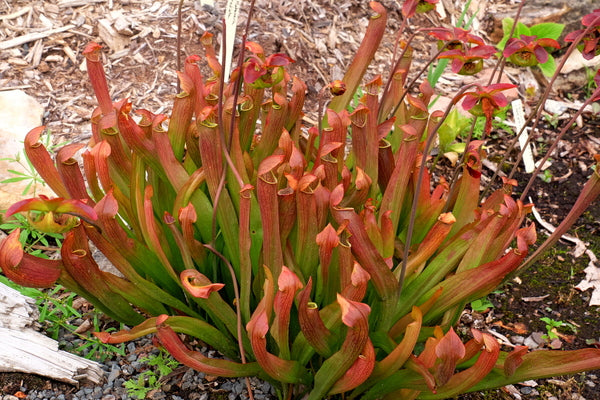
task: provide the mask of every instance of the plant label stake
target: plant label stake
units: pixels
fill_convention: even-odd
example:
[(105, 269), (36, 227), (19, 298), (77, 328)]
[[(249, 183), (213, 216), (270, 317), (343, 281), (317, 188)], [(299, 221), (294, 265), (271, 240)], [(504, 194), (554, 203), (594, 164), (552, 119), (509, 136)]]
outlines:
[[(519, 136), (519, 143), (523, 151), (523, 162), (527, 173), (532, 173), (535, 169), (535, 164), (532, 153), (531, 146), (528, 142), (528, 128), (525, 128)], [(525, 124), (523, 105), (521, 99), (516, 99), (511, 102), (511, 106), (512, 108), (515, 121), (515, 129), (519, 133)]]
[(231, 71), (231, 65), (234, 43), (236, 35), (237, 22), (239, 18), (241, 4), (241, 0), (231, 0), (227, 1), (225, 15), (226, 33), (227, 31), (226, 43), (226, 47), (221, 46), (221, 52), (224, 47), (226, 51), (225, 58), (225, 62), (223, 66), (224, 70), (224, 77), (227, 81)]

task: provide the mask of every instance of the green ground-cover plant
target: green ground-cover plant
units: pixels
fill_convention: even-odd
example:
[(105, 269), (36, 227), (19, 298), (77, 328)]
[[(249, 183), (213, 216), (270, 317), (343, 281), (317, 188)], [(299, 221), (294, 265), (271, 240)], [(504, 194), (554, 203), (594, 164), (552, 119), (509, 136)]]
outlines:
[[(76, 327), (70, 326), (66, 328), (81, 339), (82, 339), (82, 343), (69, 351), (71, 351), (77, 354), (82, 354), (85, 358), (102, 362), (115, 356), (116, 355), (125, 356), (125, 347), (122, 343), (117, 345), (106, 343), (96, 336), (89, 332), (84, 334), (78, 333)], [(92, 322), (92, 331), (97, 332), (103, 329), (101, 322), (101, 314), (94, 309), (89, 316)], [(115, 327), (104, 328), (104, 332), (113, 332), (118, 330)], [(123, 329), (122, 324), (120, 329)]]
[[(438, 130), (437, 134), (438, 140), (437, 147), (439, 151), (439, 155), (445, 155), (450, 161), (454, 162), (458, 159), (458, 155), (463, 153), (470, 138), (479, 139), (485, 137), (485, 133), (487, 120), (484, 116), (464, 116), (454, 107), (450, 112)], [(514, 129), (506, 123), (508, 116), (508, 105), (495, 111), (492, 123), (492, 129), (510, 135), (514, 135)]]
[(56, 286), (50, 290), (43, 291), (32, 287), (22, 287), (9, 280), (4, 276), (0, 276), (0, 282), (18, 291), (22, 294), (35, 300), (36, 305), (39, 310), (39, 315), (38, 320), (47, 334), (49, 336), (56, 340), (59, 336), (60, 330), (68, 327), (72, 330), (76, 329), (68, 322), (74, 319), (82, 317), (81, 315), (73, 306), (73, 300), (76, 295), (75, 293), (62, 293), (63, 289), (61, 285)]
[(502, 26), (504, 34), (497, 46), (499, 50), (503, 51), (503, 55), (512, 63), (518, 66), (538, 66), (546, 76), (552, 76), (556, 71), (556, 63), (554, 57), (548, 52), (561, 47), (557, 41), (563, 32), (565, 25), (559, 23), (549, 22), (537, 24), (529, 27), (518, 21), (515, 27), (514, 18), (505, 18), (502, 22)]
[[(75, 319), (82, 318), (82, 314), (72, 305), (77, 294), (70, 292), (65, 292), (61, 285), (57, 285), (53, 288), (42, 290), (30, 287), (20, 286), (9, 280), (4, 276), (0, 274), (0, 282), (16, 290), (25, 296), (34, 299), (39, 311), (38, 321), (46, 335), (57, 341), (61, 335), (61, 330), (67, 331), (83, 340), (82, 344), (75, 348), (67, 343), (60, 343), (67, 350), (80, 355), (86, 358), (101, 361), (116, 354), (125, 356), (123, 343), (117, 346), (100, 341), (97, 337), (89, 333), (83, 334), (77, 332), (78, 326), (71, 324)], [(94, 312), (91, 316), (95, 332), (100, 330), (99, 315)], [(115, 327), (109, 330), (116, 331)]]
[[(16, 229), (0, 245), (0, 267), (9, 278), (25, 286), (46, 287), (58, 283), (90, 300), (102, 313), (133, 327), (113, 333), (95, 333), (104, 343), (119, 343), (152, 333), (177, 361), (208, 374), (229, 377), (256, 375), (273, 383), (281, 398), (444, 399), (463, 393), (531, 379), (600, 368), (600, 350), (592, 348), (570, 351), (529, 351), (523, 345), (505, 352), (491, 335), (475, 330), (464, 344), (453, 329), (465, 305), (490, 293), (509, 276), (532, 264), (538, 255), (555, 242), (600, 193), (600, 175), (594, 171), (564, 223), (530, 256), (529, 249), (536, 241), (535, 226), (526, 219), (532, 207), (524, 202), (529, 185), (518, 200), (510, 196), (515, 182), (509, 178), (486, 196), (480, 192), (485, 140), (465, 140), (465, 150), (456, 173), (442, 174), (428, 164), (437, 132), (450, 112), (429, 112), (428, 105), (435, 92), (426, 80), (418, 81), (427, 67), (411, 75), (412, 38), (400, 41), (388, 81), (376, 75), (365, 84), (359, 106), (346, 111), (386, 30), (387, 11), (379, 3), (371, 2), (373, 13), (362, 44), (342, 81), (333, 81), (320, 93), (320, 102), (329, 93), (332, 97), (318, 126), (304, 127), (301, 117), (307, 87), (301, 79), (289, 76), (288, 65), (294, 61), (282, 54), (266, 55), (261, 45), (243, 39), (239, 63), (230, 77), (225, 77), (210, 34), (202, 36), (205, 56), (189, 56), (178, 76), (182, 90), (175, 98), (171, 117), (133, 108), (127, 99), (112, 102), (101, 61), (101, 46), (91, 42), (84, 51), (88, 72), (99, 106), (92, 115), (92, 138), (83, 154), (82, 170), (72, 156), (84, 146), (71, 144), (59, 150), (54, 161), (38, 140), (44, 128), (32, 129), (25, 141), (26, 155), (58, 197), (29, 199), (14, 204), (7, 213), (28, 212), (31, 223), (40, 229), (63, 233), (61, 260), (41, 260), (23, 252)], [(496, 51), (466, 31), (431, 29), (437, 39), (449, 39), (437, 56), (452, 61), (452, 71), (475, 74)], [(508, 103), (503, 91), (515, 86), (505, 82), (461, 87), (452, 102), (485, 119), (484, 135), (490, 134), (494, 113)], [(219, 351), (225, 358), (216, 360), (187, 347), (180, 334), (194, 337)], [(101, 270), (90, 255), (89, 241), (105, 254), (123, 276)], [(436, 0), (408, 0), (403, 6), (404, 23), (419, 10), (431, 9)], [(600, 16), (571, 44), (571, 50), (594, 26), (600, 26)], [(203, 60), (212, 73), (205, 78), (197, 64)], [(597, 89), (583, 106), (600, 97)]]
[(483, 298), (475, 300), (470, 303), (470, 306), (473, 311), (480, 312), (484, 312), (489, 309), (494, 307), (493, 303), (486, 297)]
[(545, 337), (550, 340), (559, 338), (557, 331), (559, 329), (567, 329), (571, 332), (577, 334), (577, 328), (573, 324), (559, 320), (555, 320), (549, 317), (543, 317), (539, 319), (544, 322), (547, 334), (546, 333)]
[(144, 363), (150, 368), (142, 372), (137, 379), (131, 379), (124, 382), (124, 386), (127, 390), (128, 395), (140, 399), (145, 399), (150, 391), (160, 389), (162, 384), (161, 379), (166, 377), (178, 367), (179, 363), (175, 360), (167, 353), (161, 350), (158, 354), (152, 354), (147, 357), (141, 358), (140, 362)]
[(20, 235), (19, 239), (27, 253), (40, 257), (47, 257), (44, 250), (48, 250), (53, 249), (53, 245), (57, 244), (60, 245), (60, 240), (63, 238), (61, 234), (50, 232), (43, 232), (39, 230), (32, 224), (28, 218), (20, 214), (17, 214), (9, 221), (0, 224), (0, 229), (9, 232), (18, 229), (20, 230)]

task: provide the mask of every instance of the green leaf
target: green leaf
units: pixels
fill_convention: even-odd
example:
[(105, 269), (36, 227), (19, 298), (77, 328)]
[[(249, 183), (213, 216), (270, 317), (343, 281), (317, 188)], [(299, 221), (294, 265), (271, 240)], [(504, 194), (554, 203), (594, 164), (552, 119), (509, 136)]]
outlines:
[(514, 19), (512, 18), (504, 18), (502, 21), (503, 37), (496, 47), (501, 51), (504, 50), (507, 41), (508, 41), (510, 33), (514, 24)]
[(31, 179), (28, 177), (13, 177), (15, 178), (10, 178), (0, 181), (0, 183), (12, 183), (19, 182), (21, 181)]
[(28, 177), (32, 177), (30, 175), (23, 172), (11, 169), (8, 169), (7, 171), (15, 175), (19, 175)]
[(19, 225), (12, 223), (5, 223), (0, 225), (0, 229), (4, 230), (8, 230), (12, 231), (13, 230), (21, 227), (21, 225)]
[(522, 23), (520, 21), (517, 25), (517, 29), (516, 27), (515, 32), (513, 35), (513, 37), (520, 37), (520, 35), (524, 35), (531, 36), (532, 34), (531, 29)]
[(470, 126), (470, 119), (461, 115), (455, 108), (448, 115), (448, 116), (438, 131), (440, 147), (443, 153), (449, 151), (448, 146), (455, 141), (456, 137), (464, 132)]
[(24, 244), (26, 243), (28, 238), (31, 234), (32, 232), (28, 230), (22, 230), (20, 235), (19, 240), (22, 244)]
[(434, 69), (431, 65), (428, 72), (428, 80), (433, 88), (434, 87), (435, 87), (440, 78), (444, 72), (449, 62), (449, 59), (440, 59)]
[(463, 25), (464, 18), (466, 15), (466, 13), (470, 6), (472, 0), (467, 0), (467, 1), (464, 6), (462, 11), (456, 24), (456, 27), (463, 27), (466, 29), (469, 29), (471, 20), (464, 27)]
[(44, 305), (40, 310), (40, 312), (38, 320), (39, 322), (43, 322), (47, 320), (48, 313), (48, 309), (47, 305)]
[(21, 193), (22, 196), (26, 196), (26, 195), (29, 191), (33, 183), (33, 181), (32, 181), (28, 183)]
[(460, 154), (464, 152), (466, 147), (466, 143), (453, 143), (447, 147), (447, 151), (454, 152)]
[(144, 376), (141, 374), (138, 380), (130, 380), (124, 382), (124, 386), (127, 390), (128, 395), (136, 398), (141, 399), (145, 398), (147, 393), (152, 389), (144, 386)]
[(40, 236), (39, 239), (39, 243), (40, 243), (45, 246), (49, 246), (49, 243), (46, 237), (44, 236)]
[(531, 35), (535, 35), (539, 38), (548, 38), (558, 40), (564, 29), (566, 25), (557, 23), (541, 23), (536, 25), (535, 25), (530, 28)]
[(550, 55), (546, 63), (538, 64), (538, 65), (540, 69), (545, 76), (550, 77), (553, 75), (556, 70), (556, 64), (554, 58)]
[(488, 308), (492, 308), (494, 307), (492, 303), (486, 298), (482, 298), (471, 302), (471, 307), (473, 311), (480, 312), (487, 310)]
[[(38, 289), (34, 288), (23, 287), (18, 285), (11, 281), (3, 275), (0, 275), (0, 282), (3, 284), (16, 290), (23, 295), (32, 298), (36, 299), (43, 296), (43, 292)], [(0, 229), (4, 229), (1, 225)]]

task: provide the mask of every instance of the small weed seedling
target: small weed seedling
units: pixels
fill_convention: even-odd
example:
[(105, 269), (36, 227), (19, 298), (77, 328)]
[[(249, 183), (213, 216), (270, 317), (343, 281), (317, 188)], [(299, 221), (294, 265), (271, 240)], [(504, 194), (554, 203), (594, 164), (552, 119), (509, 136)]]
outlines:
[(24, 248), (27, 249), (29, 253), (38, 257), (42, 257), (47, 258), (47, 256), (42, 252), (51, 248), (54, 244), (49, 239), (53, 239), (59, 247), (62, 239), (62, 234), (50, 233), (45, 233), (40, 231), (33, 227), (27, 218), (22, 214), (11, 216), (11, 220), (0, 224), (0, 229), (9, 232), (11, 232), (16, 229), (20, 229), (20, 235), (19, 239)]
[(148, 366), (152, 368), (145, 371), (140, 374), (137, 379), (132, 379), (125, 382), (124, 383), (125, 388), (127, 389), (128, 395), (142, 400), (151, 391), (160, 388), (161, 384), (160, 379), (170, 374), (173, 370), (179, 366), (179, 363), (175, 360), (167, 353), (161, 350), (160, 353), (139, 359), (141, 362), (145, 362)]
[(550, 114), (545, 114), (543, 115), (547, 123), (555, 129), (559, 128), (558, 127), (559, 119), (559, 115), (557, 114), (548, 115)]
[[(74, 333), (84, 340), (84, 342), (74, 350), (76, 353), (83, 354), (85, 358), (103, 362), (108, 358), (117, 354), (121, 356), (125, 356), (125, 351), (124, 344), (117, 346), (112, 345), (107, 343), (103, 343), (100, 339), (95, 336), (88, 333), (85, 335)], [(95, 311), (93, 313), (93, 331), (99, 331), (102, 327), (99, 320), (100, 313)], [(105, 330), (112, 332), (117, 330), (112, 327)], [(119, 329), (123, 329), (122, 323)]]
[(494, 307), (493, 303), (491, 303), (487, 297), (485, 297), (480, 299), (472, 301), (470, 304), (473, 311), (481, 313), (484, 312), (489, 309)]
[(39, 310), (39, 315), (38, 322), (40, 322), (48, 335), (57, 341), (61, 327), (70, 330), (76, 329), (67, 322), (77, 318), (81, 318), (81, 314), (72, 306), (76, 293), (70, 293), (68, 294), (62, 293), (63, 287), (58, 285), (49, 291), (44, 291), (34, 288), (29, 288), (20, 286), (11, 281), (4, 276), (0, 274), (0, 283), (10, 287), (18, 291), (25, 296), (30, 297), (34, 299)]
[[(22, 167), (24, 171), (19, 171), (12, 169), (6, 170), (10, 173), (15, 176), (1, 181), (0, 183), (13, 183), (26, 181), (28, 182), (20, 195), (26, 196), (32, 188), (34, 197), (36, 194), (36, 188), (40, 185), (45, 186), (46, 184), (23, 151), (16, 153), (13, 157), (8, 157), (0, 159), (0, 161), (7, 161), (11, 163), (17, 163)], [(44, 134), (40, 136), (40, 141), (47, 149), (50, 155), (54, 155), (57, 149), (71, 142), (70, 141), (57, 144), (52, 144), (52, 138), (50, 130), (46, 130)]]
[(553, 177), (553, 173), (548, 169), (547, 169), (542, 172), (544, 173), (538, 174), (538, 176), (539, 178), (546, 183), (548, 183), (552, 182)]
[(548, 317), (543, 317), (539, 319), (547, 325), (545, 327), (547, 331), (547, 335), (543, 336), (548, 340), (559, 339), (558, 330), (560, 328), (567, 328), (572, 332), (576, 334), (578, 329), (572, 324), (567, 322), (562, 321), (558, 321)]
[(44, 182), (30, 162), (29, 159), (20, 152), (12, 157), (2, 158), (1, 161), (6, 161), (19, 164), (23, 167), (24, 171), (20, 171), (13, 169), (6, 170), (15, 177), (3, 179), (0, 183), (13, 183), (25, 181), (29, 181), (21, 193), (23, 196), (27, 194), (33, 186), (34, 194), (36, 186), (40, 184), (45, 186)]
[(47, 332), (53, 339), (57, 340), (61, 328), (72, 330), (73, 328), (69, 321), (77, 318), (81, 318), (81, 314), (73, 307), (73, 301), (76, 296), (76, 293), (66, 293), (60, 294), (63, 290), (62, 286), (58, 285), (49, 292), (39, 291), (39, 294), (35, 298), (40, 311), (39, 322), (43, 324)]

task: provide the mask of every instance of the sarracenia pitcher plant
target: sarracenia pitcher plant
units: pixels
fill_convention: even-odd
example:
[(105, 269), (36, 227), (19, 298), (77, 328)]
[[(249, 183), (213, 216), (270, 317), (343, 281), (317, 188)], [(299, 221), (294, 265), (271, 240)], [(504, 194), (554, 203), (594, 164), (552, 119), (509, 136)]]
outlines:
[[(600, 350), (591, 348), (574, 351), (530, 351), (521, 345), (507, 351), (488, 333), (473, 330), (469, 338), (459, 338), (453, 328), (466, 304), (491, 292), (523, 264), (536, 240), (535, 226), (526, 218), (532, 206), (510, 196), (514, 182), (509, 179), (480, 202), (480, 192), (485, 143), (479, 139), (467, 142), (457, 178), (432, 173), (429, 166), (437, 132), (449, 112), (430, 112), (428, 106), (435, 92), (425, 79), (419, 83), (411, 72), (411, 41), (401, 41), (390, 78), (375, 76), (366, 83), (358, 107), (347, 108), (386, 30), (387, 12), (379, 3), (372, 2), (373, 13), (363, 41), (345, 77), (325, 87), (318, 101), (330, 100), (319, 126), (307, 126), (301, 117), (307, 85), (288, 71), (293, 60), (282, 54), (268, 55), (259, 44), (244, 41), (244, 56), (230, 77), (225, 77), (210, 34), (202, 36), (205, 56), (189, 56), (178, 75), (181, 91), (175, 96), (171, 116), (133, 109), (130, 100), (111, 100), (98, 44), (90, 43), (83, 53), (99, 107), (92, 113), (90, 143), (64, 146), (54, 160), (38, 140), (45, 127), (34, 128), (25, 138), (26, 155), (58, 197), (24, 200), (12, 206), (6, 215), (24, 211), (39, 229), (64, 233), (60, 260), (43, 260), (24, 253), (15, 230), (0, 245), (0, 266), (5, 276), (25, 286), (48, 287), (58, 283), (86, 298), (105, 314), (132, 327), (115, 333), (95, 333), (103, 340), (114, 344), (152, 333), (179, 362), (210, 375), (228, 377), (257, 376), (272, 383), (281, 398), (314, 400), (337, 397), (368, 399), (445, 399), (461, 393), (527, 380), (600, 368)], [(480, 38), (461, 30), (435, 30), (435, 38), (451, 38), (439, 57), (456, 59), (455, 71), (476, 71), (482, 60), (493, 54)], [(490, 131), (494, 111), (507, 104), (503, 92), (514, 85), (502, 82), (461, 88), (450, 107), (464, 99), (465, 107), (489, 120), (485, 131)], [(598, 169), (584, 188), (582, 201), (565, 223), (568, 228), (600, 190)], [(183, 337), (194, 337), (220, 352), (223, 358), (210, 358), (187, 345)], [(102, 271), (91, 256), (90, 242), (110, 260), (119, 273)], [(409, 1), (405, 12), (411, 15), (436, 1)], [(201, 72), (200, 63), (207, 66), (208, 75)], [(74, 158), (81, 149), (81, 166)]]

